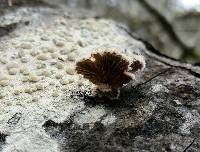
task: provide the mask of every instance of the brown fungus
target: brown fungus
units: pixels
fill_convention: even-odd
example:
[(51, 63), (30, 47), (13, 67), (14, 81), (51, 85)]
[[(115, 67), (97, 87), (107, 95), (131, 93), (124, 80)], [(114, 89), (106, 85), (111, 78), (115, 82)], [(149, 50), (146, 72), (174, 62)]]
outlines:
[(143, 65), (142, 62), (134, 59), (132, 63), (130, 65), (129, 61), (120, 54), (116, 52), (108, 52), (106, 51), (102, 53), (96, 53), (92, 54), (90, 58), (81, 60), (82, 61), (77, 62), (76, 66), (76, 70), (78, 74), (82, 74), (83, 76), (97, 86), (96, 89), (97, 94), (101, 96), (110, 98), (114, 98), (118, 97), (119, 93), (119, 89), (125, 84), (126, 84), (132, 80), (133, 80), (134, 76), (131, 72), (135, 72), (138, 70), (142, 69)]

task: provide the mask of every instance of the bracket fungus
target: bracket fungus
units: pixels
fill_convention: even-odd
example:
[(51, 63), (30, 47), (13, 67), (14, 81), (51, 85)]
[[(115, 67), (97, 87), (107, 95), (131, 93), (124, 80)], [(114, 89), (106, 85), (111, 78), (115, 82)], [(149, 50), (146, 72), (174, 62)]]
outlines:
[(133, 55), (132, 57), (128, 57), (128, 56), (116, 50), (112, 50), (106, 49), (104, 51), (100, 52), (93, 53), (89, 58), (85, 59), (85, 58), (76, 63), (76, 69), (77, 73), (83, 75), (83, 77), (87, 79), (96, 85), (96, 94), (102, 97), (106, 97), (111, 99), (116, 98), (118, 98), (120, 91), (121, 87), (129, 82), (134, 79), (134, 74), (138, 71), (142, 71), (145, 67), (145, 61), (143, 56), (141, 55)]

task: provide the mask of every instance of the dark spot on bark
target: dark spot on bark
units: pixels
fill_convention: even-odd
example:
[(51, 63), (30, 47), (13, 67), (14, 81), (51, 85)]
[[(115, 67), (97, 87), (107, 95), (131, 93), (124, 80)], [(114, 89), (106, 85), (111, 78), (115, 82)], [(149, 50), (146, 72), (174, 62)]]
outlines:
[(5, 143), (5, 140), (7, 135), (6, 135), (2, 133), (0, 133), (0, 143)]
[(3, 36), (7, 35), (14, 30), (15, 30), (16, 26), (17, 28), (17, 23), (13, 23), (5, 26), (0, 26), (0, 37)]
[(27, 27), (30, 23), (30, 21), (25, 21), (24, 23)]
[(0, 151), (2, 149), (2, 145), (5, 144), (6, 138), (8, 135), (1, 133), (0, 134)]

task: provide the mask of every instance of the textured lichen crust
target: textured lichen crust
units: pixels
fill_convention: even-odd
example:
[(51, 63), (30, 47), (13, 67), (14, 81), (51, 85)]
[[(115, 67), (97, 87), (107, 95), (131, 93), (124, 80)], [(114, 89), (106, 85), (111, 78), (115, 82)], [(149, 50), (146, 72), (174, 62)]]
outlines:
[[(73, 91), (86, 91), (95, 88), (93, 84), (75, 72), (75, 66), (78, 61), (85, 56), (89, 56), (95, 48), (103, 47), (107, 47), (111, 44), (117, 47), (127, 49), (131, 55), (139, 46), (144, 47), (140, 42), (128, 39), (125, 33), (119, 33), (119, 29), (112, 21), (88, 19), (82, 20), (74, 18), (65, 18), (54, 14), (55, 10), (45, 9), (38, 11), (37, 8), (32, 9), (17, 9), (15, 13), (6, 14), (4, 21), (10, 23), (20, 17), (20, 22), (31, 19), (29, 26), (23, 25), (9, 35), (0, 38), (0, 127), (0, 132), (6, 134), (6, 144), (3, 148), (3, 151), (39, 151), (59, 151), (58, 144), (45, 133), (42, 127), (43, 123), (50, 119), (56, 122), (62, 122), (67, 119), (72, 115), (82, 109), (86, 108), (87, 115), (84, 117), (93, 117), (94, 120), (98, 120), (101, 114), (92, 112), (96, 110), (87, 110), (82, 99), (71, 97)], [(76, 118), (77, 124), (82, 122), (81, 116)], [(99, 111), (104, 111), (104, 107), (93, 108)], [(91, 120), (84, 118), (86, 122), (87, 119), (89, 124)], [(46, 14), (49, 16), (47, 21)]]

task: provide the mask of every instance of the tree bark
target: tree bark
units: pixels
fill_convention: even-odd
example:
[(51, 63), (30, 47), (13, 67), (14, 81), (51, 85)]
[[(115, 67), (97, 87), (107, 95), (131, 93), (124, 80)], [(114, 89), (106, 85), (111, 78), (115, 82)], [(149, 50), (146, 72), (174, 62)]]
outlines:
[[(22, 78), (23, 72), (18, 71), (15, 75), (9, 75), (11, 86), (1, 86), (0, 111), (0, 149), (2, 152), (6, 151), (17, 150), (33, 152), (38, 151), (67, 151), (71, 152), (86, 151), (90, 152), (111, 151), (116, 151), (120, 152), (129, 151), (169, 151), (180, 152), (190, 150), (195, 152), (199, 152), (200, 142), (200, 114), (200, 67), (174, 60), (160, 53), (147, 42), (141, 38), (137, 38), (124, 27), (119, 26), (116, 22), (103, 19), (95, 19), (92, 14), (68, 9), (45, 7), (29, 7), (23, 6), (23, 7), (10, 10), (0, 18), (4, 22), (0, 22), (0, 27), (3, 27), (4, 33), (0, 35), (1, 67), (1, 76), (9, 71), (6, 69), (11, 66), (11, 62), (16, 62), (21, 70), (21, 64), (37, 74), (41, 69), (35, 68), (41, 63), (47, 71), (44, 76), (39, 76), (39, 81), (35, 85), (36, 78), (30, 76), (31, 82), (22, 82), (17, 79)], [(136, 76), (136, 80), (121, 88), (121, 93), (119, 99), (115, 100), (105, 100), (101, 101), (90, 94), (90, 90), (84, 82), (73, 82), (75, 89), (64, 89), (69, 84), (64, 84), (65, 80), (60, 82), (59, 77), (52, 71), (57, 71), (54, 65), (58, 62), (68, 69), (63, 70), (67, 76), (66, 71), (70, 73), (69, 69), (72, 62), (81, 55), (81, 51), (90, 50), (94, 47), (98, 47), (103, 45), (110, 46), (117, 45), (145, 56), (147, 66), (143, 73)], [(73, 58), (73, 54), (63, 52), (69, 48), (74, 49), (78, 55)], [(24, 87), (22, 92), (18, 92), (14, 89), (19, 88), (19, 84)], [(39, 88), (38, 92), (28, 92), (35, 86)], [(65, 58), (70, 58), (70, 62), (65, 63)], [(13, 24), (15, 24), (15, 28), (8, 30)], [(51, 54), (54, 58), (45, 58)], [(25, 56), (20, 52), (24, 49)], [(57, 50), (58, 56), (53, 55)], [(24, 58), (28, 58), (26, 64)], [(42, 60), (36, 62), (37, 58)], [(33, 55), (36, 50), (36, 56)], [(44, 87), (40, 86), (40, 82)]]

